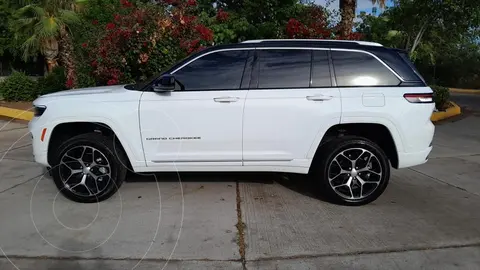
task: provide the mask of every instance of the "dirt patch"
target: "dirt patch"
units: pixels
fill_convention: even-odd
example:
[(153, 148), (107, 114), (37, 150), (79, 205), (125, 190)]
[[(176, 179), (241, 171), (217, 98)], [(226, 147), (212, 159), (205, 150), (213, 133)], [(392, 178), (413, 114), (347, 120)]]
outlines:
[(246, 248), (245, 241), (245, 227), (246, 227), (242, 220), (241, 201), (239, 183), (237, 180), (236, 185), (236, 191), (237, 213), (237, 222), (236, 227), (238, 231), (237, 232), (237, 243), (239, 247), (239, 251), (241, 258), (243, 269), (246, 269), (245, 248)]
[(32, 106), (32, 102), (14, 102), (0, 101), (0, 106), (5, 107), (22, 110), (31, 110), (33, 105)]

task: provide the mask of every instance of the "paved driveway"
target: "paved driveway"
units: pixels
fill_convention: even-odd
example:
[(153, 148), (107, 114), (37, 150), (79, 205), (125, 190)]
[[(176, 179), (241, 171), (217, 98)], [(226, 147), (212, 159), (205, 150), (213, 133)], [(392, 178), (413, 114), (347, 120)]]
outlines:
[(104, 203), (86, 205), (71, 202), (59, 195), (50, 178), (44, 175), (44, 170), (32, 162), (30, 140), (24, 124), (2, 122), (0, 134), (0, 206), (0, 247), (5, 256), (0, 262), (0, 269), (148, 269), (215, 269), (279, 269), (479, 269), (480, 263), (480, 120), (477, 114), (471, 114), (458, 121), (437, 125), (433, 154), (427, 164), (409, 169), (394, 170), (390, 184), (383, 196), (374, 203), (361, 207), (345, 207), (331, 204), (312, 197), (306, 178), (297, 175), (265, 174), (185, 174), (131, 175), (118, 194)]

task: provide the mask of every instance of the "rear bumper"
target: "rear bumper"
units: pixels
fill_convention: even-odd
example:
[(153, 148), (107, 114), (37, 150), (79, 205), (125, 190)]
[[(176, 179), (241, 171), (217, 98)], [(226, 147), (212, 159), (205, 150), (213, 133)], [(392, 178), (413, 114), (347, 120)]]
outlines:
[(399, 164), (398, 168), (404, 168), (423, 164), (427, 162), (428, 161), (428, 157), (432, 149), (432, 146), (429, 146), (429, 147), (421, 151), (416, 152), (400, 153), (398, 155), (399, 160)]

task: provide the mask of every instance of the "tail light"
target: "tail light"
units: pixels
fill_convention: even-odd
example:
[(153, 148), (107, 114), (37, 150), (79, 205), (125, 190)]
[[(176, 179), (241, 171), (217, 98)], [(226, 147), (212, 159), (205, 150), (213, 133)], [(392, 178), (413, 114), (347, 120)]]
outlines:
[(420, 94), (416, 93), (411, 93), (413, 94), (404, 94), (404, 97), (408, 102), (413, 103), (432, 103), (434, 102), (433, 97), (433, 93), (424, 93)]

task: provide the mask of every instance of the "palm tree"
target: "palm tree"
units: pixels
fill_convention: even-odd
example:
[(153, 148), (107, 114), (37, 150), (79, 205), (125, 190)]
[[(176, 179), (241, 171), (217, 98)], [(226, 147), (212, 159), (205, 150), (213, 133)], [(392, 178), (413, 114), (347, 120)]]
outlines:
[[(352, 31), (354, 22), (353, 21), (355, 17), (355, 12), (357, 1), (355, 0), (340, 0), (339, 3), (341, 16), (340, 27), (340, 32), (343, 37), (346, 37), (350, 35)], [(386, 4), (386, 0), (371, 0), (373, 5), (378, 4), (381, 8), (385, 8)]]
[(342, 37), (346, 37), (350, 35), (352, 31), (353, 27), (353, 21), (355, 17), (356, 1), (357, 0), (340, 0), (339, 2), (341, 18), (340, 25), (340, 33)]
[(73, 60), (73, 49), (72, 40), (69, 31), (70, 26), (80, 21), (79, 17), (75, 11), (77, 1), (73, 0), (42, 0), (40, 1), (26, 1), (26, 5), (19, 9), (15, 13), (15, 20), (13, 28), (16, 37), (24, 40), (22, 47), (24, 60), (40, 52), (46, 58), (48, 72), (51, 72), (54, 67), (58, 65), (57, 58), (58, 58), (67, 71), (67, 78), (72, 80), (75, 76), (74, 74), (75, 66)]

